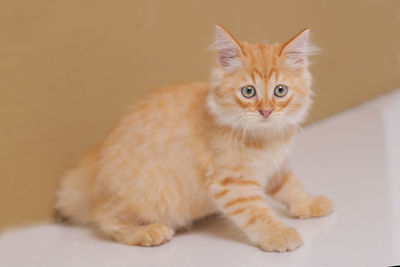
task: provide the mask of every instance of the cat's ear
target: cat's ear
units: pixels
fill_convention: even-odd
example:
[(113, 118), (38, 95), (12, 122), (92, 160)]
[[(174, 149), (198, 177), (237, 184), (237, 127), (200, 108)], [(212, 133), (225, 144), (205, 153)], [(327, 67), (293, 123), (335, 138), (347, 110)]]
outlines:
[(232, 71), (237, 69), (243, 66), (243, 53), (238, 41), (236, 41), (221, 25), (216, 25), (216, 36), (215, 47), (217, 51), (218, 57), (218, 63), (224, 70), (228, 71)]
[(282, 49), (280, 55), (285, 58), (285, 65), (294, 70), (304, 69), (304, 68), (308, 67), (308, 56), (316, 52), (316, 49), (309, 44), (309, 35), (310, 29), (304, 29), (288, 41), (282, 45)]

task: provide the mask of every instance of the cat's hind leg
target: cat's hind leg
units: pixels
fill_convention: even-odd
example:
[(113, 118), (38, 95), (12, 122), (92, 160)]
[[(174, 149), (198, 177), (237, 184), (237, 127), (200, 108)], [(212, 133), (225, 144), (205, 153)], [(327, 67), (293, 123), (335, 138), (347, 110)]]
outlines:
[(111, 214), (97, 212), (93, 222), (99, 231), (106, 236), (120, 243), (137, 246), (157, 246), (168, 242), (174, 236), (174, 230), (165, 224), (163, 223), (147, 223), (142, 221), (134, 216), (123, 213)]
[(132, 225), (122, 222), (103, 222), (98, 225), (99, 230), (104, 234), (110, 237), (117, 242), (129, 245), (140, 246), (157, 246), (165, 243), (170, 240), (174, 234), (174, 230), (162, 223), (154, 223), (142, 225)]
[(267, 188), (267, 193), (273, 198), (281, 202), (287, 206), (291, 215), (297, 218), (307, 218), (325, 216), (329, 214), (333, 211), (333, 204), (329, 199), (323, 196), (313, 196), (305, 192), (300, 182), (291, 171), (285, 170), (275, 175), (274, 177), (270, 178)]

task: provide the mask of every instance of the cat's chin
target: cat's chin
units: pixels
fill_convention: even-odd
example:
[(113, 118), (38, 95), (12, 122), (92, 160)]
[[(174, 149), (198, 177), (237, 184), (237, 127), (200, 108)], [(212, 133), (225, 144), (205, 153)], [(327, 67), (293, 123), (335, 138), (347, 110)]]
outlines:
[(282, 121), (282, 119), (276, 120), (275, 120), (271, 118), (262, 119), (262, 120), (258, 121), (255, 125), (254, 130), (257, 132), (261, 133), (261, 135), (272, 137), (278, 137), (286, 134), (291, 132), (298, 127), (298, 123), (296, 123), (288, 121)]

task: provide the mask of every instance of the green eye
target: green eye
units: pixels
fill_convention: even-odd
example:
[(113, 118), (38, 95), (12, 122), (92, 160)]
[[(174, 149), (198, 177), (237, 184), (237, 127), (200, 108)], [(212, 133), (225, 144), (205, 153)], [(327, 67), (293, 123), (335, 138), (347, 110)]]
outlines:
[(255, 88), (252, 86), (246, 86), (241, 89), (241, 91), (242, 95), (247, 98), (251, 98), (251, 97), (255, 96), (256, 92)]
[(286, 95), (288, 91), (288, 87), (284, 85), (277, 85), (274, 90), (274, 95), (278, 97), (282, 97)]

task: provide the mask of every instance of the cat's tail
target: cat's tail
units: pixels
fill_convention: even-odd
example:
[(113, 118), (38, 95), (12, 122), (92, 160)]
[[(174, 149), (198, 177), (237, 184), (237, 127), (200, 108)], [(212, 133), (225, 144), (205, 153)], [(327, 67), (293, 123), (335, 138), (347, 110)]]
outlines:
[(89, 216), (91, 203), (90, 202), (91, 189), (90, 185), (96, 170), (98, 148), (87, 154), (77, 167), (68, 171), (61, 179), (60, 187), (56, 194), (55, 206), (57, 219), (61, 220), (65, 220), (72, 223), (84, 225), (89, 223)]

